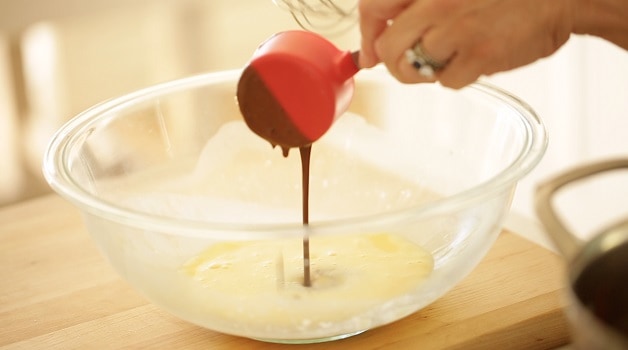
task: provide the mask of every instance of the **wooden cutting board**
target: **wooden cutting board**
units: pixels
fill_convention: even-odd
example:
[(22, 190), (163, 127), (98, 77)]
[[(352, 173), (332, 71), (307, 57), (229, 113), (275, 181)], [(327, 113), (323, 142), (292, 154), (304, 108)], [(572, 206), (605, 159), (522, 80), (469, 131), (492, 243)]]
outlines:
[(163, 349), (400, 349), (549, 349), (568, 343), (567, 325), (562, 312), (562, 260), (554, 254), (512, 233), (503, 232), (485, 259), (461, 284), (430, 306), (402, 320), (342, 341), (300, 346), (270, 344), (221, 334), (192, 325), (173, 317), (150, 304), (118, 277), (90, 241), (77, 210), (57, 196), (52, 195), (0, 210), (0, 349), (118, 349), (122, 348)]

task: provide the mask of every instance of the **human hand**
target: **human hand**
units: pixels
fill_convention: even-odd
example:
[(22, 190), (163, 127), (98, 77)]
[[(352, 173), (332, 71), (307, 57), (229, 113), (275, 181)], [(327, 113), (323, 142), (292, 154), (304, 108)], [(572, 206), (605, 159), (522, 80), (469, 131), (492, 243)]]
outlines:
[[(360, 0), (359, 5), (362, 41), (360, 65), (367, 69), (382, 61), (397, 79), (405, 83), (425, 82), (438, 80), (445, 86), (460, 88), (475, 81), (482, 75), (486, 75), (519, 67), (551, 54), (566, 42), (572, 30), (574, 16), (572, 0)], [(421, 76), (405, 57), (405, 51), (420, 41), (424, 51), (436, 61), (446, 63), (445, 67), (438, 71), (432, 78)]]

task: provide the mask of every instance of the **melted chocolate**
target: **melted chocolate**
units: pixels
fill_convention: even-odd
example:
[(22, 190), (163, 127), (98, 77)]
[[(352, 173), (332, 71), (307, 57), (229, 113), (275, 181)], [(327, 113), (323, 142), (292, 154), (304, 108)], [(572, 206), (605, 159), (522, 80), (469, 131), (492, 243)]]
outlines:
[(311, 140), (307, 138), (291, 123), (288, 114), (265, 84), (257, 70), (251, 64), (244, 69), (237, 86), (237, 97), (239, 108), (248, 127), (258, 135), (268, 141), (274, 146), (280, 146), (286, 157), (290, 148), (301, 147), (306, 146), (311, 144)]
[(243, 72), (238, 83), (237, 92), (238, 105), (248, 127), (259, 136), (270, 142), (273, 147), (280, 146), (284, 157), (288, 157), (289, 149), (298, 147), (300, 151), (302, 168), (302, 220), (305, 231), (303, 239), (303, 255), (304, 273), (303, 286), (311, 287), (310, 266), (310, 256), (308, 227), (309, 221), (309, 171), (311, 148), (311, 141), (302, 135), (300, 131), (292, 124), (286, 112), (265, 84), (254, 67), (249, 65)]
[(307, 287), (311, 286), (310, 267), (309, 231), (307, 226), (309, 225), (309, 180), (310, 168), (309, 170), (310, 163), (311, 145), (308, 146), (300, 147), (300, 151), (302, 168), (302, 218), (305, 231), (303, 242), (304, 279), (303, 285)]
[(574, 283), (573, 288), (580, 301), (596, 315), (600, 321), (609, 326), (628, 340), (628, 241), (616, 247), (589, 263), (578, 276)]

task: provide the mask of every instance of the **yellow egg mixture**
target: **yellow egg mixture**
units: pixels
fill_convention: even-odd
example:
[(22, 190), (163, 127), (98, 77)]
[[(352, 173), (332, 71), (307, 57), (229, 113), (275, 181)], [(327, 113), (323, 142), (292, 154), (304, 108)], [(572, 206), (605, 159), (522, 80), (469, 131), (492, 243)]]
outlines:
[(214, 304), (212, 308), (222, 316), (237, 321), (260, 326), (293, 328), (300, 325), (322, 324), (346, 320), (369, 311), (373, 307), (383, 304), (412, 291), (429, 275), (434, 265), (431, 254), (412, 242), (398, 235), (382, 233), (310, 237), (312, 280), (312, 287), (303, 287), (303, 269), (302, 240), (298, 238), (279, 241), (229, 242), (215, 244), (182, 266), (182, 273), (191, 276), (206, 292), (206, 301)]
[[(166, 238), (137, 236), (125, 237), (128, 252), (124, 258), (150, 262), (125, 265), (125, 273), (157, 303), (183, 318), (217, 331), (269, 339), (311, 339), (350, 333), (375, 327), (393, 321), (416, 310), (423, 283), (432, 272), (434, 263), (431, 253), (398, 232), (399, 227), (369, 228), (346, 233), (323, 234), (312, 224), (309, 238), (312, 287), (303, 286), (303, 230), (296, 228), (294, 238), (273, 237), (273, 232), (263, 232), (264, 239), (256, 240), (254, 232), (247, 240), (218, 241), (212, 244), (212, 236), (196, 241), (176, 236)], [(278, 152), (269, 152), (267, 143), (251, 133), (243, 122), (233, 122), (223, 126), (207, 144), (191, 173), (140, 177), (123, 185), (113, 184), (108, 192), (114, 199), (120, 197), (119, 190), (124, 190), (124, 206), (162, 216), (212, 222), (231, 222), (257, 224), (296, 223), (300, 218), (301, 190), (298, 155), (291, 155), (286, 159)], [(356, 116), (346, 115), (317, 143), (312, 155), (310, 197), (310, 223), (400, 210), (434, 200), (440, 197), (417, 182), (420, 177), (410, 163), (398, 164), (399, 159), (382, 154), (377, 142), (382, 140), (377, 130)], [(177, 261), (175, 272), (165, 263), (169, 261)], [(399, 169), (399, 175), (385, 169)], [(414, 230), (413, 237), (422, 238)], [(228, 231), (220, 239), (229, 238)], [(198, 243), (208, 245), (204, 250)]]

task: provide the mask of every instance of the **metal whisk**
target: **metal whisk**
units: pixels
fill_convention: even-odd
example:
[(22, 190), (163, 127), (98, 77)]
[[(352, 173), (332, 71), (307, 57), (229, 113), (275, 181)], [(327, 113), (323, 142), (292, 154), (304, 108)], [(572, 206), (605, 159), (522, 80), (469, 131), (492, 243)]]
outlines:
[(304, 29), (322, 34), (333, 35), (341, 34), (352, 28), (357, 22), (358, 15), (357, 12), (357, 0), (272, 0), (279, 7), (289, 11), (299, 26)]

